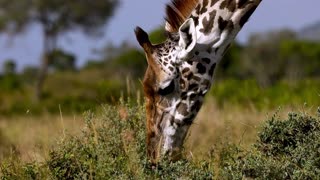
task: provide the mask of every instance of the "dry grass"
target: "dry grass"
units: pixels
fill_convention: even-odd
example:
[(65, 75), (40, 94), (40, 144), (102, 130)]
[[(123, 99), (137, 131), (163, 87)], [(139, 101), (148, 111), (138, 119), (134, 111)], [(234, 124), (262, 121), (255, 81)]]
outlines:
[(215, 150), (220, 147), (222, 147), (229, 143), (237, 144), (247, 149), (250, 146), (256, 141), (259, 128), (265, 120), (271, 119), (275, 114), (283, 119), (287, 117), (288, 113), (293, 111), (313, 115), (315, 115), (316, 107), (308, 107), (304, 106), (300, 107), (286, 107), (282, 108), (276, 107), (273, 109), (267, 109), (258, 111), (255, 107), (250, 105), (246, 107), (238, 106), (232, 106), (232, 104), (223, 108), (218, 107), (213, 99), (207, 99), (207, 101), (202, 108), (189, 132), (190, 132), (187, 138), (186, 145), (189, 155), (201, 155), (201, 153), (208, 152), (208, 150)]
[(240, 144), (244, 146), (247, 146), (252, 143), (256, 140), (257, 127), (261, 124), (262, 121), (266, 119), (267, 114), (264, 112), (259, 112), (251, 107), (246, 108), (235, 106), (237, 107), (231, 106), (223, 109), (219, 108), (213, 100), (208, 100), (202, 108), (194, 124), (190, 129), (190, 133), (187, 140), (187, 148), (190, 152), (190, 154), (197, 154), (205, 152), (215, 149), (215, 145), (220, 144), (231, 143)]
[[(208, 152), (208, 150), (215, 150), (228, 143), (239, 144), (245, 148), (250, 146), (256, 139), (259, 127), (263, 121), (271, 118), (278, 109), (258, 111), (252, 106), (244, 107), (230, 105), (223, 108), (218, 107), (213, 99), (207, 99), (198, 116), (190, 130), (190, 134), (187, 138), (186, 146), (187, 154), (191, 156), (196, 155), (201, 157), (201, 153)], [(57, 115), (54, 116), (46, 115), (39, 117), (25, 115), (24, 117), (6, 118), (0, 117), (0, 161), (9, 156), (18, 157), (23, 161), (27, 162), (32, 161), (43, 161), (47, 156), (50, 148), (56, 144), (68, 134), (77, 134), (83, 129), (84, 125), (83, 115), (68, 116), (68, 117)], [(289, 108), (279, 110), (278, 116), (282, 117), (286, 117), (287, 113), (292, 110)], [(313, 108), (309, 109), (299, 108), (304, 112), (316, 112)], [(119, 111), (121, 115), (125, 116), (121, 107)]]
[(84, 123), (84, 120), (78, 116), (70, 117), (66, 117), (58, 115), (54, 116), (44, 115), (40, 117), (29, 116), (27, 115), (23, 117), (8, 118), (0, 117), (0, 160), (6, 158), (10, 156), (21, 158), (21, 160), (27, 162), (36, 160), (37, 161), (43, 161), (47, 155), (49, 149), (53, 146), (67, 134), (75, 134), (81, 131)]

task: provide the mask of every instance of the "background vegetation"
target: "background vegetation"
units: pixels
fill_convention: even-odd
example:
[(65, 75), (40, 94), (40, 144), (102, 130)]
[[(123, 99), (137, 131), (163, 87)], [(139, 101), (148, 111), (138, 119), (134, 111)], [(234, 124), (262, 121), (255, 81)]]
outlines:
[(56, 147), (50, 149), (45, 162), (34, 162), (24, 163), (12, 156), (1, 164), (0, 171), (3, 179), (102, 179), (106, 178), (129, 179), (214, 179), (241, 179), (246, 178), (269, 179), (317, 179), (320, 174), (320, 118), (320, 108), (316, 118), (303, 113), (290, 113), (284, 121), (277, 115), (272, 116), (262, 127), (254, 144), (247, 148), (243, 148), (242, 143), (238, 144), (223, 142), (219, 145), (211, 141), (210, 146), (217, 146), (208, 150), (203, 154), (193, 154), (194, 150), (190, 148), (185, 149), (185, 159), (174, 162), (163, 161), (155, 168), (151, 168), (146, 159), (145, 153), (144, 108), (141, 104), (129, 105), (134, 102), (122, 103), (117, 106), (104, 105), (100, 114), (96, 116), (89, 111), (85, 113), (85, 127), (79, 135), (66, 135)]
[[(98, 179), (107, 177), (121, 179), (178, 179), (241, 179), (245, 178), (266, 179), (316, 179), (320, 173), (320, 131), (318, 106), (320, 106), (320, 42), (302, 39), (299, 33), (289, 30), (277, 30), (252, 35), (246, 44), (235, 42), (217, 68), (215, 83), (206, 97), (205, 103), (192, 127), (186, 142), (183, 160), (173, 163), (163, 160), (156, 169), (151, 169), (145, 157), (145, 124), (144, 102), (141, 81), (147, 65), (144, 54), (141, 49), (127, 42), (117, 46), (107, 44), (96, 59), (90, 60), (82, 67), (77, 66), (76, 54), (71, 54), (62, 49), (58, 49), (55, 43), (57, 36), (75, 29), (82, 29), (89, 35), (99, 36), (101, 29), (108, 21), (119, 2), (110, 0), (110, 6), (101, 8), (95, 13), (86, 16), (88, 12), (94, 12), (84, 2), (67, 4), (68, 9), (64, 9), (58, 1), (45, 0), (24, 5), (24, 11), (15, 8), (17, 4), (0, 0), (1, 8), (6, 18), (0, 19), (0, 30), (19, 33), (34, 23), (40, 23), (47, 38), (42, 58), (38, 66), (28, 66), (18, 71), (15, 59), (1, 60), (2, 70), (0, 74), (0, 179)], [(161, 27), (150, 33), (151, 40), (155, 43), (161, 42), (165, 37)], [(79, 8), (76, 14), (69, 14), (68, 8)], [(51, 13), (60, 15), (55, 19), (47, 19)], [(93, 29), (86, 29), (89, 23)], [(67, 13), (68, 19), (61, 18)]]

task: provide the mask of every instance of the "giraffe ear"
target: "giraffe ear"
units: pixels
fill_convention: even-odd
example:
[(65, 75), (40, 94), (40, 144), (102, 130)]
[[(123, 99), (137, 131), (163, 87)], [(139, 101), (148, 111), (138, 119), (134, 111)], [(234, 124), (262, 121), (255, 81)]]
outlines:
[(179, 31), (179, 37), (180, 35), (179, 44), (179, 45), (181, 49), (180, 55), (179, 53), (180, 58), (184, 58), (185, 57), (192, 51), (196, 44), (196, 30), (194, 20), (191, 18), (189, 18), (180, 26)]
[(136, 27), (135, 30), (136, 37), (138, 42), (139, 42), (140, 46), (142, 46), (146, 52), (150, 51), (152, 49), (152, 45), (149, 39), (149, 37), (147, 33), (141, 28), (140, 27)]

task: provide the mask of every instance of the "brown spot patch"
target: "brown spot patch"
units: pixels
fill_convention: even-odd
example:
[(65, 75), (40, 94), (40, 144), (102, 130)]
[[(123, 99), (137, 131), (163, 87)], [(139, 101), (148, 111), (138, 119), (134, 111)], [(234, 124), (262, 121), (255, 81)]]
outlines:
[(206, 13), (208, 9), (207, 10), (207, 6), (209, 2), (209, 0), (203, 0), (202, 5), (202, 7), (200, 11), (200, 14)]
[(199, 18), (192, 15), (190, 18), (192, 18), (194, 20), (195, 26), (198, 26), (199, 24)]
[(200, 110), (201, 106), (202, 103), (198, 100), (199, 101), (196, 101), (192, 107), (192, 110), (196, 110), (198, 112)]
[(196, 81), (200, 81), (201, 79), (201, 78), (197, 76), (193, 76), (192, 79)]
[(248, 6), (246, 5), (252, 3), (248, 0), (239, 0), (238, 3), (238, 8), (245, 8), (245, 6)]
[(190, 71), (190, 68), (185, 68), (182, 70), (182, 74), (185, 74)]
[(189, 82), (192, 78), (194, 76), (192, 72), (191, 72), (187, 75), (187, 79)]
[(210, 7), (214, 6), (219, 0), (211, 0), (211, 2)]
[(204, 74), (206, 72), (206, 68), (202, 63), (198, 63), (196, 67), (197, 69), (199, 74)]
[(186, 62), (190, 65), (193, 65), (194, 61), (188, 61)]
[(183, 103), (180, 103), (177, 109), (177, 110), (180, 114), (184, 116), (188, 115), (188, 110), (187, 112), (188, 107), (187, 104)]
[(193, 100), (198, 96), (194, 93), (190, 95), (190, 99)]
[(215, 11), (210, 12), (209, 15), (209, 20), (206, 19), (208, 18), (203, 18), (202, 24), (203, 22), (203, 28), (199, 31), (205, 34), (206, 34), (210, 33), (213, 28), (214, 24), (214, 21), (217, 11), (213, 10)]
[(203, 61), (208, 64), (209, 64), (211, 60), (208, 58), (202, 58), (202, 62)]
[(220, 6), (220, 9), (223, 9), (227, 8), (230, 12), (234, 12), (236, 8), (236, 1), (234, 0), (226, 0), (222, 2)]
[(227, 20), (225, 20), (220, 16), (218, 20), (219, 29), (222, 31), (223, 30), (227, 27), (229, 21)]

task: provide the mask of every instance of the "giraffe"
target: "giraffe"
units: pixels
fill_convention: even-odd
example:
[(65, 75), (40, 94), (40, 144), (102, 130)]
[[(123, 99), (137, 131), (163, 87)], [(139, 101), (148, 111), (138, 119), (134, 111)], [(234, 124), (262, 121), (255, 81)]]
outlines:
[(218, 62), (221, 60), (231, 43), (258, 6), (262, 0), (172, 0), (166, 6), (166, 15), (165, 30), (168, 38), (162, 43), (153, 45), (150, 41), (147, 33), (139, 27), (136, 27), (135, 34), (138, 42), (145, 52), (148, 65), (143, 81), (143, 86), (146, 102), (147, 136), (146, 140), (147, 146), (147, 155), (152, 164), (156, 164), (161, 156), (174, 160), (181, 158), (181, 154), (185, 138), (187, 133), (202, 105), (204, 98), (214, 81), (214, 72)]

